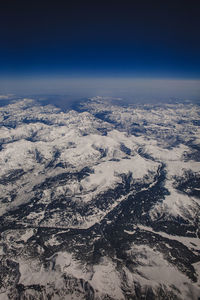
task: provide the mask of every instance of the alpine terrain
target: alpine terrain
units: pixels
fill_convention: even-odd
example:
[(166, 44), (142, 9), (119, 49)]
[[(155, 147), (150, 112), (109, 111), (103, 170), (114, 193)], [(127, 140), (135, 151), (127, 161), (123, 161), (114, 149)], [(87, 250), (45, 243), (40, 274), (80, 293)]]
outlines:
[(72, 109), (64, 110), (51, 104), (27, 98), (14, 99), (0, 107), (0, 296), (0, 300), (58, 300), (62, 299), (113, 300), (200, 299), (200, 117), (200, 107), (188, 101), (152, 104), (125, 104), (121, 98), (94, 97), (75, 104)]

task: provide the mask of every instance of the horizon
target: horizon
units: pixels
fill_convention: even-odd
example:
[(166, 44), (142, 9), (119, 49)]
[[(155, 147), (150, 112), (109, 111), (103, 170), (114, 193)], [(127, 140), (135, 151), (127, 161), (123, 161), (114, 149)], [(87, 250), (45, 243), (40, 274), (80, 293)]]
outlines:
[(200, 79), (196, 79), (152, 78), (118, 77), (60, 77), (44, 76), (36, 77), (32, 77), (4, 78), (5, 79), (0, 78), (0, 91), (1, 95), (14, 94), (18, 96), (45, 95), (66, 95), (69, 97), (86, 97), (101, 96), (120, 97), (129, 101), (133, 100), (150, 101), (156, 101), (160, 100), (161, 102), (169, 99), (178, 98), (185, 100), (190, 100), (200, 104)]

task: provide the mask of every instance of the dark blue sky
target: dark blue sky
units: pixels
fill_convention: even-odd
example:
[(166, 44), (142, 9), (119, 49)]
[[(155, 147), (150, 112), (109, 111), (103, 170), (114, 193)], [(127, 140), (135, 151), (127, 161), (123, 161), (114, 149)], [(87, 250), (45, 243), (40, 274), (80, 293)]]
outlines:
[(117, 76), (185, 78), (200, 78), (200, 6), (199, 1), (169, 1), (145, 1), (141, 0), (135, 1), (82, 1), (16, 1), (3, 0), (0, 5), (0, 76), (42, 75), (49, 76), (59, 75), (80, 76)]

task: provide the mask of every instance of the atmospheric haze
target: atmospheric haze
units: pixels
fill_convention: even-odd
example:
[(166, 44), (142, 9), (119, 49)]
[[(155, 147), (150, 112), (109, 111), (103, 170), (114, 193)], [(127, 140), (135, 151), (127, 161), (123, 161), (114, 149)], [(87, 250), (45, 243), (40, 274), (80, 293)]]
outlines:
[(50, 95), (55, 94), (62, 95), (66, 95), (74, 97), (90, 97), (98, 95), (103, 96), (121, 97), (131, 102), (132, 101), (151, 102), (155, 100), (160, 102), (176, 98), (182, 98), (184, 101), (189, 99), (197, 103), (199, 102), (200, 94), (200, 80), (196, 79), (172, 79), (140, 78), (109, 78), (104, 77), (100, 78), (92, 77), (67, 77), (34, 77), (26, 76), (28, 77), (11, 78), (13, 77), (3, 78), (0, 79), (0, 90), (1, 94), (13, 93), (19, 95), (26, 95), (41, 94)]

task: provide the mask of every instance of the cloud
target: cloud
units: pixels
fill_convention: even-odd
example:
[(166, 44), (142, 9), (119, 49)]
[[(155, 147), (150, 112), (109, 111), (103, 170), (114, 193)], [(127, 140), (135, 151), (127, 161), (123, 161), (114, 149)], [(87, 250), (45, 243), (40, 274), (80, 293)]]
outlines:
[(4, 100), (9, 99), (15, 95), (11, 94), (8, 94), (6, 95), (0, 95), (0, 100)]

